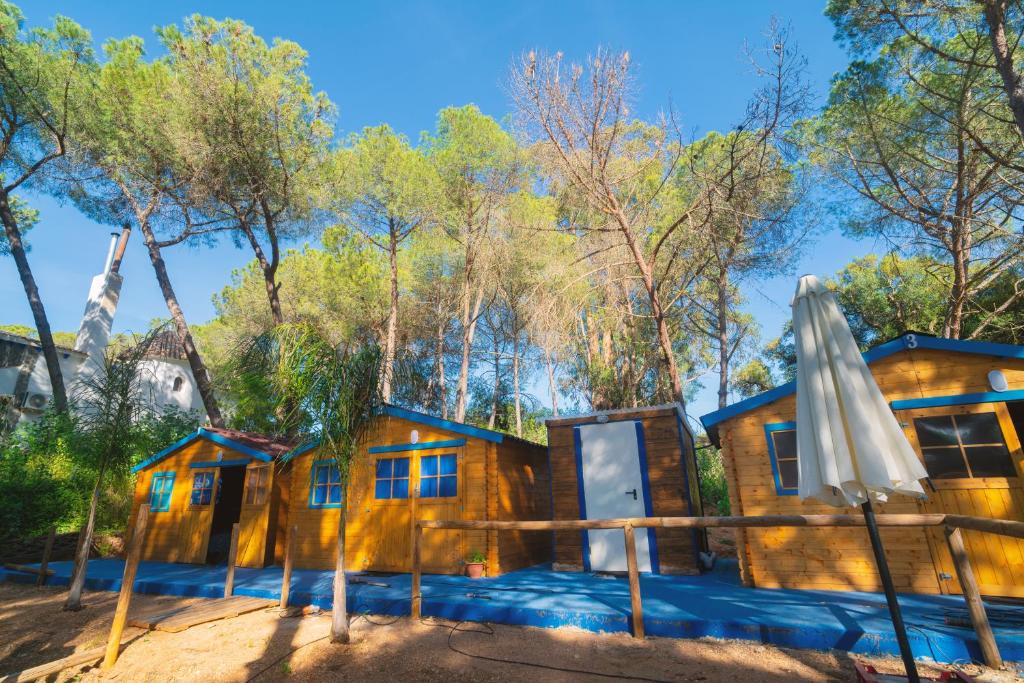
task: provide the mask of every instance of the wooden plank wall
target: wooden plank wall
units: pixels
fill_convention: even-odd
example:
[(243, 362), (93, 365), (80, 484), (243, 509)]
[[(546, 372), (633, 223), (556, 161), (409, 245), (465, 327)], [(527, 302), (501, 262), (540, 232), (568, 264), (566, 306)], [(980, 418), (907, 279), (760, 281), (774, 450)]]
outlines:
[[(495, 520), (547, 520), (551, 518), (550, 480), (547, 451), (543, 446), (509, 438), (497, 447), (497, 507)], [(498, 531), (498, 565), (488, 568), (490, 574), (503, 573), (552, 561), (552, 550), (553, 538), (551, 532)]]
[[(743, 583), (764, 587), (810, 588), (840, 590), (881, 590), (869, 543), (864, 529), (748, 529), (737, 538)], [(795, 421), (795, 396), (791, 395), (719, 424), (732, 513), (738, 515), (857, 513), (851, 509), (839, 509), (813, 502), (802, 503), (797, 496), (779, 496), (776, 491), (764, 429), (764, 424)], [(878, 385), (888, 401), (990, 391), (986, 375), (992, 368), (1004, 370), (1011, 389), (1024, 389), (1024, 361), (942, 351), (917, 349), (902, 351), (869, 365)], [(936, 594), (949, 589), (940, 585), (935, 564), (939, 545), (923, 529), (882, 529), (882, 535), (897, 590)], [(947, 509), (941, 502), (946, 497), (930, 492), (931, 503), (926, 504), (900, 495), (876, 509), (881, 513), (915, 513), (923, 511), (969, 514), (960, 509)], [(1024, 520), (1024, 509), (1018, 504), (1011, 510), (1005, 505), (991, 510), (995, 516)], [(974, 544), (981, 546), (989, 542), (985, 535), (968, 532)], [(975, 570), (984, 573), (986, 569), (976, 566)], [(907, 421), (908, 434), (914, 429)]]
[(159, 472), (175, 472), (175, 479), (171, 497), (170, 509), (166, 512), (150, 512), (145, 542), (142, 553), (142, 560), (170, 562), (203, 562), (209, 536), (212, 507), (200, 510), (190, 509), (189, 504), (192, 486), (192, 470), (189, 466), (195, 462), (208, 462), (217, 460), (217, 452), (223, 452), (223, 460), (240, 459), (250, 457), (245, 454), (204, 439), (198, 439), (159, 462), (137, 474), (132, 509), (127, 528), (132, 530), (139, 506), (148, 501), (153, 474)]
[[(692, 444), (684, 434), (681, 448), (679, 428), (675, 410), (671, 408), (652, 408), (608, 415), (611, 420), (641, 420), (644, 429), (653, 514), (657, 516), (685, 516), (702, 514)], [(593, 422), (593, 416), (585, 416), (576, 420), (560, 421), (548, 427), (554, 519), (580, 519), (574, 440), (574, 428), (577, 424)], [(685, 529), (657, 529), (656, 534), (661, 573), (692, 574), (699, 572), (697, 553), (702, 543), (702, 534)], [(583, 569), (582, 531), (555, 531), (554, 561), (556, 569), (579, 571)], [(687, 485), (696, 495), (692, 511), (687, 500)], [(689, 476), (684, 474), (684, 467), (688, 470)]]

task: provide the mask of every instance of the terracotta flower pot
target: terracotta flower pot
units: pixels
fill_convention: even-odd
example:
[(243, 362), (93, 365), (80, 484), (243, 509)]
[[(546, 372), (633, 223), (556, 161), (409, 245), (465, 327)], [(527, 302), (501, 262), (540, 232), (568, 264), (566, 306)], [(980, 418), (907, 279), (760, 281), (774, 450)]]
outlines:
[(466, 565), (466, 572), (468, 577), (473, 579), (482, 578), (484, 571), (484, 563), (478, 563), (468, 562)]

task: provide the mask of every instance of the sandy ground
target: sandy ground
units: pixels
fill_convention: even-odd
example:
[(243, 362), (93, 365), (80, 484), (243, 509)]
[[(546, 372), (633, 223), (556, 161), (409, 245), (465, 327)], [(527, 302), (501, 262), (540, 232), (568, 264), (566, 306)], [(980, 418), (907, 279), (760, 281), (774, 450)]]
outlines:
[[(326, 681), (331, 680), (450, 681), (457, 678), (485, 681), (600, 681), (615, 678), (644, 681), (854, 681), (852, 659), (846, 653), (787, 650), (742, 641), (650, 639), (638, 641), (625, 634), (595, 634), (574, 629), (533, 629), (426, 619), (420, 622), (385, 617), (361, 616), (353, 620), (351, 645), (329, 644), (329, 616), (282, 617), (276, 610), (265, 610), (175, 633), (151, 632), (142, 634), (125, 648), (116, 666), (109, 671), (81, 667), (63, 672), (56, 681)], [(77, 613), (62, 613), (63, 590), (0, 583), (0, 676), (104, 644), (116, 597), (113, 593), (86, 594), (86, 608)], [(178, 598), (136, 595), (132, 611), (197, 602)], [(980, 680), (994, 683), (1015, 680), (1012, 675), (989, 672)], [(895, 671), (898, 665), (894, 660), (871, 660), (879, 669)]]

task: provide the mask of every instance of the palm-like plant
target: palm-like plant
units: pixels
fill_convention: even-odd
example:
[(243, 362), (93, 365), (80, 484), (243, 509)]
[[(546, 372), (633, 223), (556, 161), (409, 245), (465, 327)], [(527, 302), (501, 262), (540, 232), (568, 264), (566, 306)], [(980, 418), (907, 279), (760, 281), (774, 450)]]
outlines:
[(125, 473), (130, 466), (140, 440), (144, 438), (140, 425), (149, 408), (143, 395), (144, 363), (152, 344), (163, 328), (156, 328), (125, 348), (108, 347), (101, 364), (87, 372), (72, 386), (72, 400), (76, 415), (76, 450), (95, 466), (97, 473), (85, 526), (80, 533), (69, 593), (63, 609), (75, 611), (81, 609), (81, 599), (103, 481), (107, 473)]
[[(256, 338), (248, 340), (239, 356), (239, 371), (267, 382), (275, 391), (281, 430), (287, 432), (303, 426), (307, 430), (304, 443), (318, 443), (321, 456), (332, 459), (337, 463), (343, 492), (347, 491), (353, 464), (360, 451), (360, 447), (382, 405), (382, 352), (375, 344), (337, 346), (315, 327), (306, 323), (289, 323), (274, 328)], [(346, 601), (345, 550), (345, 531), (348, 509), (346, 504), (341, 506), (337, 542), (337, 557), (333, 589), (332, 642), (345, 644), (350, 639)]]

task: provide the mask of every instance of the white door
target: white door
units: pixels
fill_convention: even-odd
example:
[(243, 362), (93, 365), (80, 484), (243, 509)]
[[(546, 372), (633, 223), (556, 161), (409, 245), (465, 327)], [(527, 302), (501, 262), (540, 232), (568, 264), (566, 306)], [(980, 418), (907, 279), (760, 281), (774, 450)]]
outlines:
[[(576, 426), (579, 466), (582, 470), (582, 511), (584, 519), (603, 519), (647, 516), (647, 509), (639, 439), (640, 423), (633, 420)], [(590, 571), (627, 571), (623, 531), (619, 529), (587, 531)], [(636, 542), (638, 567), (640, 571), (651, 571), (650, 534), (637, 529)]]

